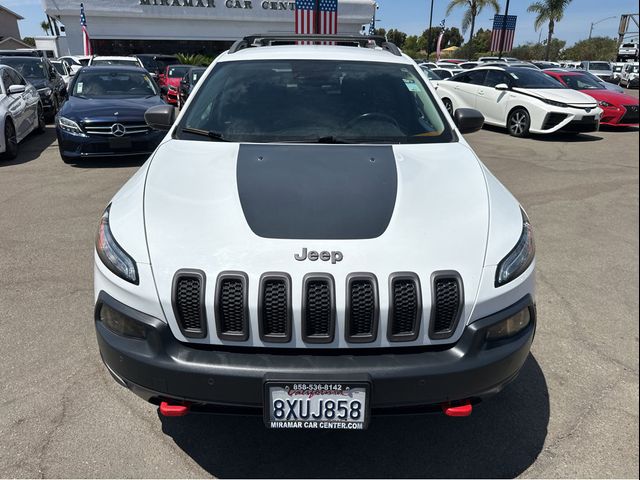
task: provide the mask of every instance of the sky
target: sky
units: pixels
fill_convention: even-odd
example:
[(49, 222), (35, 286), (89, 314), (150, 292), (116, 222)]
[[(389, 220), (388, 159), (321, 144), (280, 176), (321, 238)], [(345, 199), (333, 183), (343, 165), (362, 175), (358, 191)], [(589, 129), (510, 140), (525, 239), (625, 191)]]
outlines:
[[(573, 0), (567, 9), (564, 18), (556, 27), (556, 37), (567, 41), (568, 46), (580, 40), (588, 37), (591, 23), (610, 17), (616, 17), (604, 21), (594, 26), (593, 35), (616, 37), (620, 14), (638, 12), (638, 0)], [(409, 34), (419, 34), (428, 27), (429, 19), (430, 0), (377, 0), (380, 7), (377, 15), (379, 27), (388, 29), (397, 28)], [(39, 25), (45, 18), (41, 0), (0, 0), (0, 4), (25, 17), (19, 24), (22, 36), (36, 36), (44, 35)], [(534, 0), (511, 0), (509, 13), (518, 16), (515, 44), (538, 41), (541, 31), (536, 32), (533, 27), (534, 15), (526, 12), (527, 6)], [(433, 0), (434, 5), (433, 18), (433, 25), (438, 25), (444, 18), (449, 0)], [(476, 20), (476, 28), (491, 28), (493, 12), (485, 9)], [(454, 10), (446, 20), (446, 25), (460, 27), (463, 9)], [(546, 28), (542, 28), (542, 39), (546, 34)], [(499, 0), (503, 8), (507, 0)]]

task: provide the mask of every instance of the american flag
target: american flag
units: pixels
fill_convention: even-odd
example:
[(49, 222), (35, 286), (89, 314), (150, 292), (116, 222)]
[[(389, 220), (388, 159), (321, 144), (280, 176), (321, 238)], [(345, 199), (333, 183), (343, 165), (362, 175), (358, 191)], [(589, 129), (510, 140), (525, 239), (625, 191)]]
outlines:
[(295, 34), (314, 34), (329, 35), (338, 33), (338, 0), (296, 0), (295, 7)]
[(494, 20), (491, 41), (491, 51), (500, 51), (502, 44), (502, 39), (504, 34), (504, 45), (502, 51), (507, 52), (511, 51), (513, 47), (516, 26), (517, 16), (513, 15), (508, 15), (505, 22), (505, 15), (495, 15)]
[(92, 55), (93, 53), (91, 44), (91, 40), (89, 35), (87, 27), (87, 23), (83, 3), (80, 3), (80, 23), (82, 28), (83, 44), (84, 55)]

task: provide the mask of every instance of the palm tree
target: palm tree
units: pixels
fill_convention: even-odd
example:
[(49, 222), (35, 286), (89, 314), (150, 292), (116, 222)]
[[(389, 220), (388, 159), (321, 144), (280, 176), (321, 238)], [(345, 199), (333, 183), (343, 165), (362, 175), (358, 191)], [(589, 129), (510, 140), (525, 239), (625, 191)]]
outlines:
[(554, 32), (555, 23), (561, 21), (564, 15), (564, 11), (571, 2), (571, 0), (541, 0), (530, 5), (527, 10), (528, 12), (537, 14), (534, 24), (534, 27), (536, 31), (548, 21), (548, 35), (545, 52), (545, 61), (549, 61), (551, 43)]
[(485, 7), (490, 7), (494, 10), (496, 14), (500, 11), (500, 6), (498, 0), (451, 0), (447, 8), (446, 13), (447, 17), (455, 8), (462, 7), (466, 8), (462, 21), (462, 32), (465, 33), (470, 27), (469, 48), (469, 55), (471, 58), (472, 40), (474, 35), (476, 18)]
[(50, 31), (50, 25), (49, 21), (45, 21), (47, 20), (41, 22), (40, 26), (45, 33), (45, 34), (49, 35)]

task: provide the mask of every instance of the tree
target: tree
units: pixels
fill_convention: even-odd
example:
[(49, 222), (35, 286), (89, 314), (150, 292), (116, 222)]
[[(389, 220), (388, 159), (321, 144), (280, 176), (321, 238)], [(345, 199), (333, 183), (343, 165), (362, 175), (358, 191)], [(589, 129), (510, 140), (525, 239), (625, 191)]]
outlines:
[(500, 11), (500, 6), (498, 0), (451, 0), (447, 8), (446, 13), (447, 17), (455, 8), (466, 8), (462, 21), (462, 31), (463, 33), (470, 29), (468, 57), (472, 56), (472, 41), (475, 29), (475, 22), (477, 17), (485, 7), (490, 7), (494, 10), (496, 14)]
[(578, 42), (574, 45), (563, 52), (563, 56), (565, 59), (576, 60), (585, 60), (589, 61), (594, 60), (615, 60), (617, 53), (617, 43), (616, 39), (604, 37), (594, 37), (589, 39)]
[(386, 29), (382, 28), (376, 28), (373, 33), (374, 33), (374, 35), (386, 37), (387, 34)]
[(528, 12), (538, 14), (534, 22), (534, 27), (537, 32), (544, 24), (548, 22), (548, 34), (545, 52), (545, 60), (549, 62), (551, 44), (555, 26), (557, 22), (561, 21), (564, 15), (564, 11), (571, 2), (571, 0), (541, 0), (530, 5), (527, 10)]
[(488, 29), (486, 30), (480, 28), (476, 34), (471, 41), (472, 48), (473, 52), (486, 52), (490, 51), (492, 31)]
[(47, 35), (50, 33), (50, 29), (51, 27), (49, 21), (45, 20), (40, 23), (41, 30), (42, 29)]
[[(540, 60), (545, 56), (546, 45), (542, 43), (534, 43), (530, 42), (513, 48), (510, 55), (519, 59), (528, 61), (535, 60)], [(565, 41), (554, 38), (551, 42), (551, 45), (549, 49), (549, 60), (556, 61), (560, 59), (560, 53), (566, 45)]]
[(401, 31), (394, 29), (390, 29), (386, 34), (387, 40), (395, 44), (400, 48), (404, 48), (403, 47), (407, 38), (407, 34)]

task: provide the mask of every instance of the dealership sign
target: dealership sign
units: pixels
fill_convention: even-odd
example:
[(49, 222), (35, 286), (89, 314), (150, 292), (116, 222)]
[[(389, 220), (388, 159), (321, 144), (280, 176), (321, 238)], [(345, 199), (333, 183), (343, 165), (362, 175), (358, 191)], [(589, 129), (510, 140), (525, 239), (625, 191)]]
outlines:
[[(139, 4), (143, 6), (156, 6), (179, 7), (190, 7), (213, 8), (217, 6), (216, 1), (227, 8), (237, 8), (250, 10), (254, 8), (254, 0), (139, 0)], [(260, 5), (263, 10), (286, 10), (295, 11), (295, 1), (280, 1), (264, 0), (255, 3)]]

